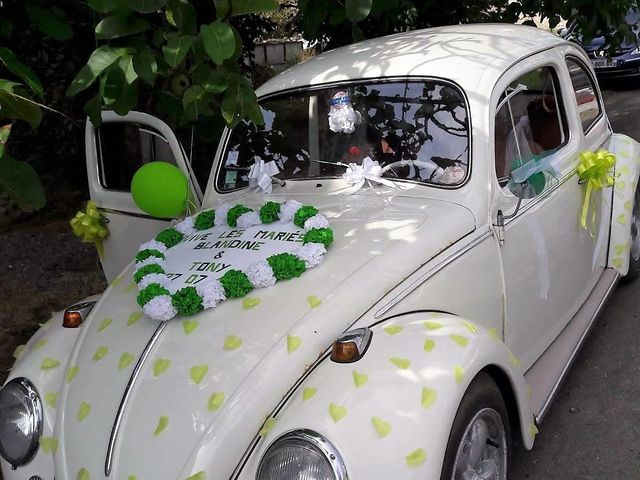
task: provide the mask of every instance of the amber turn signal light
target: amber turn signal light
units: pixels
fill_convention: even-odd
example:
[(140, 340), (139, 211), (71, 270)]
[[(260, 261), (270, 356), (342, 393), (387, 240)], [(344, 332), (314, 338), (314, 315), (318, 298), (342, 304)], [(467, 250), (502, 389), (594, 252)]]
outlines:
[(368, 328), (361, 328), (346, 332), (339, 337), (333, 344), (330, 359), (337, 363), (351, 363), (356, 361), (363, 357), (371, 341), (372, 335), (372, 331)]
[(89, 314), (94, 306), (96, 302), (94, 300), (89, 302), (84, 302), (72, 305), (66, 309), (63, 316), (63, 320), (62, 325), (66, 328), (78, 328), (82, 324)]

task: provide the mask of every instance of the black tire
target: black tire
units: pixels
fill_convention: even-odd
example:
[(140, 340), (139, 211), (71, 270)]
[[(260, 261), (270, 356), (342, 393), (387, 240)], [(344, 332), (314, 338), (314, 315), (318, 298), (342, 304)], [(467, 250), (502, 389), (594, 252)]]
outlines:
[(635, 281), (640, 275), (640, 181), (639, 183), (634, 196), (634, 202), (630, 224), (631, 247), (629, 253), (629, 269), (627, 274), (622, 279), (622, 283), (629, 284)]
[[(506, 478), (511, 455), (511, 433), (508, 413), (502, 396), (496, 384), (488, 374), (480, 372), (470, 385), (462, 400), (455, 417), (447, 445), (443, 465), (441, 480), (461, 480), (461, 476), (454, 476), (454, 470), (457, 455), (467, 429), (477, 415), (490, 409), (497, 413), (502, 423), (505, 436), (506, 464), (504, 468), (504, 474)], [(493, 443), (502, 443), (496, 439)]]

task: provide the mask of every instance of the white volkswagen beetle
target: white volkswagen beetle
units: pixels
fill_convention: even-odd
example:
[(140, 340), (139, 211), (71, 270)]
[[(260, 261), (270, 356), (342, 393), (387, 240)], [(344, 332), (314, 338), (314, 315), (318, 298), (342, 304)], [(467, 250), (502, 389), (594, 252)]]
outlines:
[[(531, 449), (540, 423), (599, 311), (621, 277), (631, 281), (640, 271), (638, 172), (639, 144), (627, 137), (612, 133), (588, 57), (574, 45), (541, 30), (511, 25), (472, 25), (421, 30), (358, 43), (320, 55), (281, 74), (258, 90), (265, 125), (242, 121), (222, 137), (208, 181), (195, 173), (171, 131), (156, 119), (136, 112), (123, 118), (106, 112), (101, 129), (86, 127), (91, 195), (108, 223), (103, 266), (111, 284), (103, 294), (54, 315), (17, 354), (18, 358), (0, 395), (0, 452), (5, 480), (172, 479), (342, 480), (351, 479), (505, 479), (514, 440)], [(176, 221), (151, 241), (164, 224), (138, 210), (127, 191), (134, 169), (124, 163), (163, 160), (174, 162), (190, 179), (192, 201), (204, 212)]]

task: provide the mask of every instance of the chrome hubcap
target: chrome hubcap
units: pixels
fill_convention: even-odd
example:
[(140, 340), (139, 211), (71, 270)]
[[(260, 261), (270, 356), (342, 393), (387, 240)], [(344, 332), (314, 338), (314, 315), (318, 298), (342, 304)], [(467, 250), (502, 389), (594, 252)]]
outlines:
[(636, 191), (634, 200), (634, 203), (631, 220), (631, 256), (635, 262), (640, 259), (640, 192)]
[(506, 480), (507, 458), (507, 442), (505, 428), (500, 416), (494, 409), (486, 408), (479, 411), (468, 424), (456, 454), (453, 472), (452, 480)]

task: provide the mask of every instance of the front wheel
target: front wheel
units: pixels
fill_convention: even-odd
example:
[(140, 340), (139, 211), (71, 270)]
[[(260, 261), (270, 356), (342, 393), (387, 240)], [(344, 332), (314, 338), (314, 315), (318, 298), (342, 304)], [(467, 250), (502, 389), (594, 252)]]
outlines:
[(626, 284), (633, 282), (640, 276), (640, 181), (639, 183), (634, 196), (634, 201), (632, 213), (630, 230), (631, 242), (629, 257), (629, 267), (628, 272), (622, 280)]
[(455, 417), (444, 458), (441, 480), (506, 480), (511, 446), (511, 440), (508, 414), (500, 391), (489, 375), (481, 372), (472, 382), (464, 396)]

